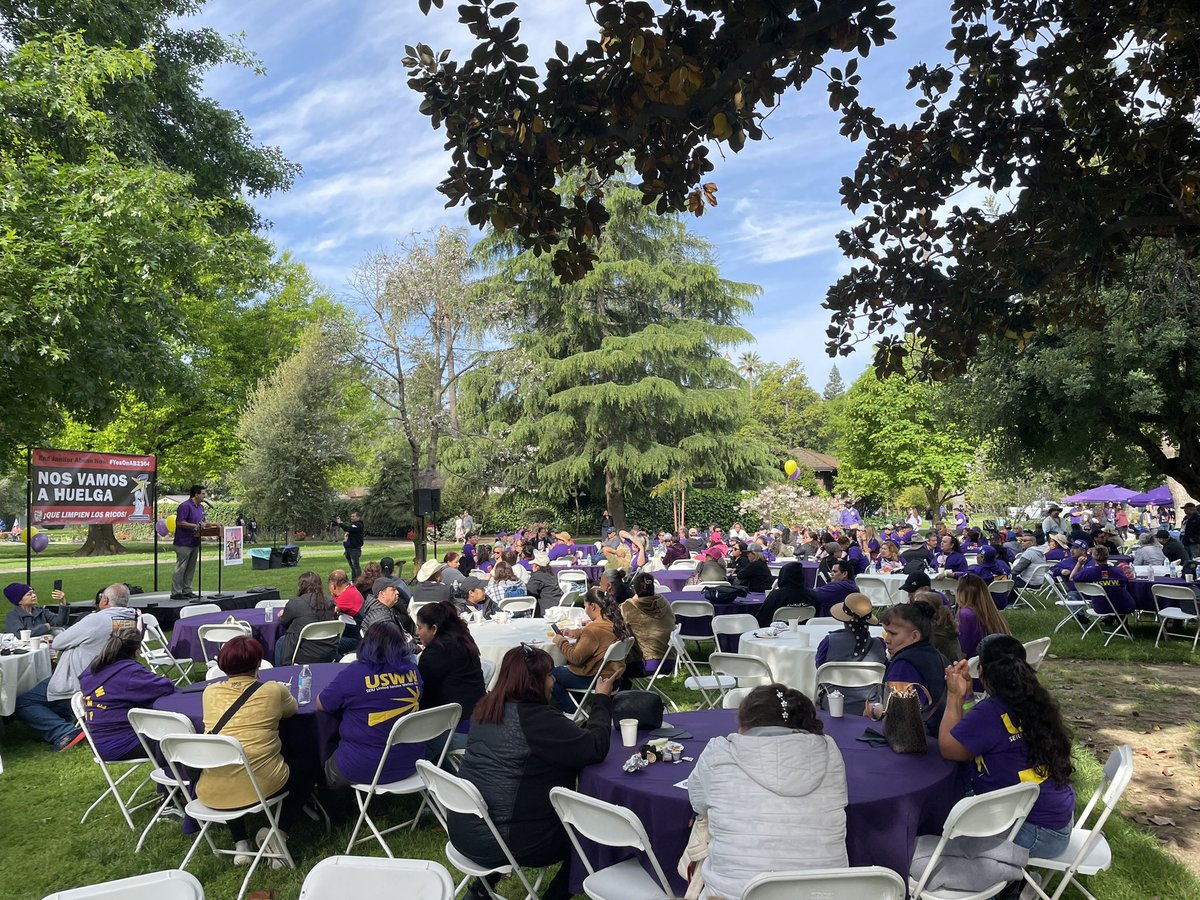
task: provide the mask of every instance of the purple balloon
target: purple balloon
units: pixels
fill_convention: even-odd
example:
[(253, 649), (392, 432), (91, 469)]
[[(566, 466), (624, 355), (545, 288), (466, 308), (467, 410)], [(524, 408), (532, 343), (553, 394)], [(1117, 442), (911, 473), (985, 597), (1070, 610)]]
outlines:
[(159, 519), (156, 523), (155, 528), (156, 532), (162, 537), (166, 538), (169, 534), (166, 521), (165, 519)]
[(36, 553), (41, 553), (47, 548), (50, 542), (48, 536), (42, 533), (38, 533), (31, 539), (31, 548)]
[(797, 480), (800, 474), (800, 469), (796, 469), (798, 470), (791, 475), (788, 479), (793, 481)]

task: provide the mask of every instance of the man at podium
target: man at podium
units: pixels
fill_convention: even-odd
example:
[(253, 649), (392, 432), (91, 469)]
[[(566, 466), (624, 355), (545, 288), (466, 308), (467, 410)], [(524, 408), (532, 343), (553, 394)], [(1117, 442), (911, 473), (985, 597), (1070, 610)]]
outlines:
[(205, 513), (203, 505), (205, 491), (203, 485), (191, 485), (188, 500), (180, 504), (176, 512), (176, 524), (173, 542), (176, 558), (176, 564), (172, 580), (171, 599), (189, 599), (197, 596), (192, 590), (192, 581), (199, 551), (202, 533), (205, 533), (204, 525)]

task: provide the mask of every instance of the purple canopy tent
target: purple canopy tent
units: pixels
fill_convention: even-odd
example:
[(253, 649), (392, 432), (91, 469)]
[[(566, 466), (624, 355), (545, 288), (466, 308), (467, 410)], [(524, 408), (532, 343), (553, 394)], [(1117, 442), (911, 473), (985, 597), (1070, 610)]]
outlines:
[(1135, 495), (1126, 501), (1129, 505), (1143, 507), (1147, 506), (1164, 507), (1169, 507), (1173, 505), (1173, 499), (1168, 486), (1165, 484), (1148, 492)]
[(1108, 484), (1090, 489), (1063, 499), (1063, 503), (1075, 504), (1082, 503), (1127, 503), (1131, 497), (1136, 496), (1137, 492), (1115, 485)]

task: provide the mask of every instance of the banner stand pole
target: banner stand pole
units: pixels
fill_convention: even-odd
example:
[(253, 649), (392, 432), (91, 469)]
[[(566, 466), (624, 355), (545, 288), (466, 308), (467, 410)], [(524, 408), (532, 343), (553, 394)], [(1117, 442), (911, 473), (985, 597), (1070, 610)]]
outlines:
[(32, 584), (32, 537), (30, 533), (32, 526), (32, 490), (31, 447), (26, 447), (26, 514), (25, 529), (23, 533), (26, 546), (26, 584)]
[(157, 594), (159, 587), (159, 536), (157, 524), (158, 520), (157, 475), (157, 458), (156, 460), (155, 476), (152, 481), (153, 512), (152, 517), (154, 523), (152, 527), (153, 541), (153, 589)]
[(209, 600), (226, 600), (233, 599), (234, 594), (223, 594), (222, 582), (223, 570), (225, 563), (225, 546), (224, 529), (222, 526), (222, 535), (219, 540), (218, 567), (218, 592), (214, 595), (210, 596)]

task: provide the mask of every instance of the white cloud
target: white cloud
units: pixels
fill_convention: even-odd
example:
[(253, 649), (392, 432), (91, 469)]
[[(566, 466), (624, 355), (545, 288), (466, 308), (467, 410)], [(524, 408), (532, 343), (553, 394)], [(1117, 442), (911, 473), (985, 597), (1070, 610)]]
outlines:
[(776, 202), (741, 200), (734, 204), (733, 213), (738, 219), (732, 239), (749, 261), (766, 264), (786, 262), (825, 253), (840, 253), (836, 240), (836, 233), (853, 222), (853, 218), (841, 207), (803, 202)]

